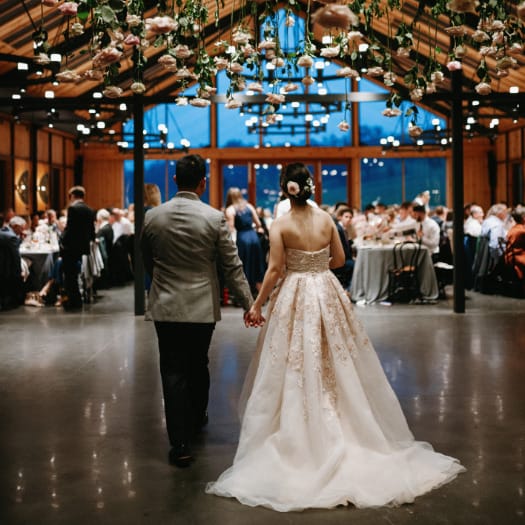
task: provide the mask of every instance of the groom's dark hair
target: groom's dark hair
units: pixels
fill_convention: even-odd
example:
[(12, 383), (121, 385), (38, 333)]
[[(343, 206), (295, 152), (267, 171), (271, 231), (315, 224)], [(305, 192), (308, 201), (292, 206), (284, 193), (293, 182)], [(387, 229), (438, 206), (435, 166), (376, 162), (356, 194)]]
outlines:
[(206, 168), (204, 159), (200, 155), (192, 154), (182, 157), (176, 164), (176, 182), (179, 189), (187, 189), (191, 190), (195, 189), (206, 175)]

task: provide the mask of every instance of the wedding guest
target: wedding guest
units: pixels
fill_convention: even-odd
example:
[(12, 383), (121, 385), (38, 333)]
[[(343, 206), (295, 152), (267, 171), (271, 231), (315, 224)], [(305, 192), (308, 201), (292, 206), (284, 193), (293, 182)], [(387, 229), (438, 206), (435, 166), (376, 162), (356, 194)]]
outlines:
[(489, 247), (491, 258), (494, 262), (500, 259), (504, 252), (506, 235), (507, 231), (505, 225), (508, 215), (508, 209), (506, 204), (498, 203), (491, 206), (488, 211), (486, 217), (481, 226), (481, 235), (485, 235), (489, 237)]
[(483, 207), (473, 204), (469, 208), (469, 213), (467, 218), (464, 223), (464, 234), (472, 237), (477, 238), (481, 235), (482, 224), (484, 216)]
[(103, 208), (97, 211), (96, 216), (96, 223), (95, 227), (96, 233), (96, 238), (98, 242), (104, 266), (100, 276), (96, 283), (96, 288), (99, 289), (109, 288), (111, 285), (111, 253), (113, 245), (113, 237), (114, 235), (112, 226), (110, 222), (111, 214), (107, 209)]
[(65, 298), (62, 298), (62, 306), (67, 310), (82, 308), (82, 299), (79, 287), (79, 277), (82, 255), (90, 254), (90, 242), (95, 239), (95, 218), (93, 210), (84, 202), (85, 190), (82, 186), (73, 186), (68, 192), (70, 204), (67, 210), (67, 223), (60, 242), (61, 246), (62, 268), (64, 279)]
[(414, 199), (414, 203), (417, 205), (421, 205), (425, 207), (425, 211), (428, 213), (429, 209), (429, 205), (431, 196), (429, 190), (425, 190), (417, 195)]
[(428, 249), (435, 260), (435, 255), (439, 253), (440, 229), (437, 223), (428, 216), (424, 205), (417, 204), (413, 206), (413, 216), (416, 221), (415, 229), (416, 227), (416, 239), (420, 240), (422, 245)]
[(23, 303), (25, 293), (22, 272), (22, 263), (19, 248), (19, 240), (16, 235), (2, 228), (0, 231), (0, 311), (17, 307)]
[(56, 211), (53, 209), (47, 209), (45, 213), (46, 219), (45, 219), (50, 232), (54, 232), (57, 236), (58, 234), (58, 220)]
[[(290, 211), (291, 207), (289, 198), (288, 198), (283, 194), (281, 194), (281, 199), (276, 206), (274, 215), (276, 219), (281, 216)], [(306, 203), (314, 207), (318, 207), (317, 203), (314, 200), (310, 199)]]
[(259, 238), (258, 233), (264, 234), (261, 222), (254, 207), (244, 198), (240, 189), (236, 187), (232, 187), (227, 191), (225, 214), (230, 230), (235, 233), (235, 238), (239, 256), (243, 264), (244, 271), (252, 291), (255, 295), (260, 287), (264, 275), (265, 267), (265, 260), (262, 247)]
[(115, 244), (122, 235), (130, 236), (133, 232), (133, 227), (131, 221), (126, 217), (123, 210), (115, 207), (116, 208), (112, 208), (110, 213), (112, 217), (111, 223), (113, 231), (113, 244)]
[(6, 208), (4, 211), (3, 215), (3, 219), (0, 223), (0, 228), (4, 228), (3, 227), (8, 225), (11, 218), (13, 218), (16, 214), (13, 208)]
[(158, 185), (153, 183), (144, 183), (144, 208), (146, 212), (152, 208), (160, 205), (162, 202), (160, 189)]
[(394, 220), (391, 226), (392, 230), (398, 235), (403, 235), (403, 232), (411, 232), (415, 229), (416, 221), (412, 215), (413, 205), (412, 201), (403, 201), (399, 207), (397, 216)]
[(354, 262), (352, 250), (352, 240), (348, 234), (348, 229), (351, 223), (353, 216), (352, 210), (348, 207), (342, 206), (338, 207), (335, 215), (337, 231), (342, 244), (345, 257), (344, 265), (338, 268), (332, 270), (346, 291), (350, 286), (354, 266)]
[(178, 190), (174, 198), (148, 211), (145, 215), (141, 244), (145, 270), (153, 277), (149, 297), (149, 311), (154, 322), (158, 340), (167, 432), (170, 444), (169, 462), (179, 467), (187, 467), (192, 463), (191, 441), (207, 421), (208, 394), (209, 390), (208, 351), (215, 323), (221, 319), (219, 293), (218, 266), (228, 287), (245, 310), (249, 309), (253, 301), (249, 285), (244, 274), (243, 267), (230, 233), (224, 213), (205, 204), (200, 199), (206, 188), (206, 167), (204, 159), (198, 155), (186, 155), (177, 162), (175, 180)]
[(27, 228), (27, 223), (25, 219), (19, 216), (15, 216), (11, 217), (8, 223), (1, 228), (1, 231), (6, 232), (13, 240), (17, 245), (19, 247), (21, 243), (25, 238), (27, 234), (26, 230)]
[(520, 282), (522, 290), (522, 294), (525, 298), (525, 207), (520, 205), (514, 208), (511, 213), (514, 224), (507, 234), (507, 239), (504, 256), (505, 263), (513, 272)]

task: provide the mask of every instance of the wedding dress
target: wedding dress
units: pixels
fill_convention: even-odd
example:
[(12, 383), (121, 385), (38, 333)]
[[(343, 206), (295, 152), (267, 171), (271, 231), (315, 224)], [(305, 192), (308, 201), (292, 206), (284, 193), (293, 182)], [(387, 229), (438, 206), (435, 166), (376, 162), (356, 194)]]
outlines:
[(267, 320), (259, 335), (256, 352), (250, 365), (241, 396), (241, 434), (233, 465), (205, 488), (207, 493), (237, 498), (241, 503), (252, 506), (260, 505), (279, 511), (291, 511), (309, 508), (327, 508), (351, 503), (357, 507), (372, 507), (412, 502), (414, 498), (448, 482), (465, 470), (456, 459), (435, 452), (430, 444), (414, 440), (398, 401), (388, 382), (377, 356), (361, 324), (355, 317), (348, 297), (329, 267), (329, 247), (315, 252), (286, 249), (287, 274), (269, 300)]

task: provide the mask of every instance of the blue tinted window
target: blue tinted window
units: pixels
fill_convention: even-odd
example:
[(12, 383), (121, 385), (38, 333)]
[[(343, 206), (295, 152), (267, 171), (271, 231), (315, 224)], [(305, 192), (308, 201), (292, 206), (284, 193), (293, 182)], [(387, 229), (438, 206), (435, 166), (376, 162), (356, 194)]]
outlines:
[(223, 167), (222, 173), (223, 177), (223, 203), (225, 206), (227, 191), (232, 187), (236, 187), (240, 189), (244, 197), (248, 200), (248, 169), (246, 165), (236, 165), (230, 164)]
[(361, 203), (363, 207), (370, 203), (381, 202), (387, 205), (398, 204), (406, 200), (411, 201), (421, 192), (429, 189), (431, 196), (430, 207), (446, 204), (446, 163), (444, 158), (373, 158), (371, 159), (363, 159), (361, 163)]
[[(162, 202), (169, 200), (175, 195), (177, 188), (174, 179), (176, 164), (176, 160), (153, 160), (147, 159), (144, 163), (144, 183), (154, 183), (158, 185), (161, 192)], [(129, 204), (134, 202), (134, 160), (124, 160), (124, 206), (127, 208)], [(209, 188), (207, 183), (206, 192), (200, 197), (203, 202), (209, 203)], [(209, 163), (206, 163), (206, 173), (207, 181), (209, 181)]]
[(347, 202), (347, 186), (348, 176), (347, 165), (343, 164), (323, 164), (321, 173), (322, 177), (322, 203), (325, 204), (332, 205), (338, 202)]
[(275, 206), (279, 200), (280, 194), (280, 188), (279, 184), (280, 174), (282, 168), (281, 164), (255, 164), (256, 184), (256, 205), (268, 209), (269, 209), (273, 215)]
[(405, 160), (405, 178), (406, 194), (407, 200), (412, 200), (420, 193), (427, 190), (430, 191), (431, 199), (428, 206), (432, 207), (446, 204), (446, 162), (444, 158), (413, 158)]
[[(364, 102), (359, 104), (360, 136), (360, 143), (363, 145), (376, 145), (380, 144), (380, 139), (392, 136), (403, 144), (412, 144), (413, 140), (409, 137), (407, 132), (410, 121), (413, 117), (412, 115), (406, 116), (406, 112), (415, 104), (409, 101), (403, 101), (399, 108), (402, 113), (396, 117), (387, 117), (382, 114), (383, 110), (386, 108), (385, 101), (379, 101), (377, 102)], [(425, 130), (429, 130), (433, 128), (433, 120), (437, 118), (442, 129), (446, 129), (446, 121), (435, 114), (418, 107), (417, 124)], [(388, 93), (387, 90), (371, 81), (361, 79), (359, 83), (359, 92), (384, 93)]]
[(389, 205), (402, 202), (402, 159), (380, 158), (366, 158), (361, 160), (361, 205), (362, 209), (368, 204), (376, 202), (381, 202)]

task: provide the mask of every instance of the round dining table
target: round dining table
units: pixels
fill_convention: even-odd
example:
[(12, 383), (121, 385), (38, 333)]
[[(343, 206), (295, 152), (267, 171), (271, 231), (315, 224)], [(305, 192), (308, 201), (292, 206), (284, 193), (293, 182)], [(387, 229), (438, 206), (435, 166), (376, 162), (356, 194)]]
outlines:
[(32, 243), (30, 244), (22, 244), (20, 247), (20, 256), (27, 260), (29, 265), (29, 276), (31, 287), (35, 290), (39, 290), (47, 283), (50, 278), (55, 262), (59, 255), (59, 249), (58, 245), (46, 243)]
[[(368, 304), (388, 301), (389, 291), (389, 271), (394, 268), (394, 244), (373, 243), (360, 245), (357, 252), (350, 290), (352, 301), (362, 304)], [(437, 279), (429, 250), (422, 245), (417, 260), (417, 274), (422, 300), (433, 301), (438, 298), (439, 292)]]

